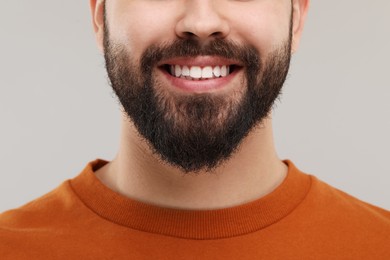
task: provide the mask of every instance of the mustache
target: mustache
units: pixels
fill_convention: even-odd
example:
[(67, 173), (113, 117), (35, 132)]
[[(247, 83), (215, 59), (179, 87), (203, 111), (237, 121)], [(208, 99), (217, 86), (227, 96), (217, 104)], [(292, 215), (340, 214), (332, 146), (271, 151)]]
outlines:
[(227, 40), (217, 38), (205, 44), (201, 44), (198, 40), (192, 39), (177, 39), (172, 42), (167, 42), (157, 45), (151, 45), (145, 50), (141, 58), (141, 68), (146, 72), (150, 71), (153, 65), (172, 58), (181, 57), (211, 56), (217, 56), (228, 59), (236, 60), (245, 66), (254, 69), (259, 69), (261, 62), (260, 55), (256, 48), (250, 45), (240, 44)]

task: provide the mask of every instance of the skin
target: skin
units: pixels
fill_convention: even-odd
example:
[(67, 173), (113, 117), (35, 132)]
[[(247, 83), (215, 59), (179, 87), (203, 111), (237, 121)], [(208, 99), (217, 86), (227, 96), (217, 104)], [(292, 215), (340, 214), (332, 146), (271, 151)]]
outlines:
[[(255, 200), (271, 192), (282, 183), (287, 173), (287, 167), (277, 156), (273, 141), (272, 118), (268, 117), (244, 139), (238, 151), (225, 163), (211, 172), (201, 172), (197, 174), (183, 174), (179, 169), (163, 163), (151, 150), (146, 142), (140, 138), (135, 127), (123, 112), (119, 151), (116, 157), (108, 164), (96, 172), (97, 177), (111, 189), (129, 198), (164, 207), (187, 209), (215, 209), (235, 206)], [(245, 1), (231, 0), (107, 0), (106, 7), (107, 20), (112, 40), (125, 45), (137, 61), (147, 46), (184, 37), (193, 37), (205, 44), (214, 37), (218, 37), (253, 45), (262, 56), (270, 53), (288, 37), (290, 22), (291, 7), (293, 7), (293, 33), (292, 52), (297, 50), (301, 36), (310, 0), (249, 0)], [(104, 23), (103, 10), (104, 0), (90, 0), (92, 19), (98, 47), (103, 51), (103, 33)], [(222, 95), (232, 95), (235, 88), (243, 88), (244, 73), (237, 73), (234, 79), (228, 82), (228, 86), (216, 92)], [(177, 91), (170, 84), (156, 68), (157, 79), (167, 85), (167, 91)]]

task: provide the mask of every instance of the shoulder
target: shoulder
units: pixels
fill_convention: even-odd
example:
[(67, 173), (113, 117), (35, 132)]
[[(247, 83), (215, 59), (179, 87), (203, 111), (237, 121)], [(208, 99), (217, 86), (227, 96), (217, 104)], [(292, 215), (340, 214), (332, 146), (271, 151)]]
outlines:
[(43, 196), (28, 203), (16, 209), (9, 210), (0, 214), (0, 259), (6, 259), (7, 253), (12, 254), (13, 259), (18, 259), (16, 255), (29, 252), (29, 257), (35, 248), (37, 252), (43, 252), (46, 245), (60, 241), (52, 238), (65, 238), (70, 232), (69, 227), (73, 227), (78, 228), (75, 222), (78, 218), (79, 213), (86, 210), (73, 191), (68, 180), (57, 188)]
[(347, 212), (352, 215), (357, 217), (359, 216), (363, 218), (377, 218), (386, 224), (390, 224), (390, 211), (384, 209), (362, 200), (341, 190), (330, 185), (324, 182), (313, 176), (311, 176), (312, 180), (312, 186), (311, 193), (307, 195), (309, 195), (311, 199), (316, 201), (318, 206), (328, 209), (340, 210), (342, 212)]
[(390, 212), (386, 210), (361, 200), (322, 181), (310, 174), (311, 186), (303, 201), (295, 208), (293, 212), (281, 222), (279, 228), (288, 233), (291, 238), (291, 244), (297, 248), (304, 246), (311, 249), (319, 255), (329, 255), (331, 260), (336, 256), (348, 255), (350, 259), (388, 259), (390, 253)]
[(315, 176), (301, 171), (288, 160), (288, 165), (297, 176), (304, 176), (309, 179), (309, 187), (304, 199), (296, 210), (302, 213), (303, 217), (311, 216), (311, 217), (321, 221), (321, 223), (336, 224), (339, 222), (347, 225), (360, 223), (360, 227), (363, 222), (367, 223), (369, 227), (387, 227), (388, 231), (390, 228), (390, 211), (379, 207), (367, 202), (363, 201), (358, 198), (339, 189), (319, 179)]
[(322, 226), (320, 229), (324, 236), (333, 237), (332, 239), (338, 239), (342, 240), (347, 238), (351, 245), (366, 245), (369, 247), (377, 248), (383, 246), (383, 248), (387, 248), (390, 241), (390, 211), (376, 206), (361, 200), (322, 181), (311, 175), (312, 180), (311, 189), (303, 203), (302, 208), (306, 217), (308, 226), (313, 225), (313, 228), (319, 230), (318, 225)]
[(0, 214), (0, 228), (18, 228), (29, 227), (29, 228), (41, 225), (48, 224), (47, 220), (52, 219), (51, 217), (72, 207), (73, 207), (77, 200), (70, 186), (68, 180), (50, 192), (18, 208), (9, 210)]

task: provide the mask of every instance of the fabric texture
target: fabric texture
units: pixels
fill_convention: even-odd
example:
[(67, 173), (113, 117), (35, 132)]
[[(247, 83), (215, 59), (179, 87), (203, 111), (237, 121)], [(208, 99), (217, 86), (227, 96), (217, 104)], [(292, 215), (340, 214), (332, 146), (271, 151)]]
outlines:
[(390, 259), (390, 212), (359, 200), (319, 180), (314, 176), (306, 174), (298, 170), (291, 161), (284, 161), (288, 166), (288, 174), (282, 184), (269, 194), (250, 203), (230, 208), (214, 210), (184, 210), (164, 208), (127, 198), (109, 189), (98, 180), (93, 172), (108, 162), (101, 160), (97, 160), (88, 164), (78, 176), (65, 182), (53, 191), (19, 208), (0, 214), (0, 259), (189, 259)]

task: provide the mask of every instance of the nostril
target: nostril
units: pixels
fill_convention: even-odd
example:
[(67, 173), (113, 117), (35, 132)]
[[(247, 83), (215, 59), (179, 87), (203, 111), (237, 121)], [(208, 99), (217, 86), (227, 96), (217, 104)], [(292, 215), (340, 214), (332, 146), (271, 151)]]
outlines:
[[(186, 31), (182, 32), (182, 34), (183, 39), (184, 38), (194, 39), (203, 38), (201, 37), (195, 33), (188, 31)], [(221, 38), (223, 37), (223, 33), (218, 31), (212, 33), (207, 37), (214, 38)]]
[(186, 32), (183, 32), (183, 36), (186, 37), (190, 38), (194, 38), (197, 36), (193, 33), (188, 31), (184, 31)]
[(220, 32), (214, 32), (209, 36), (217, 37), (221, 37), (222, 35), (222, 33)]

